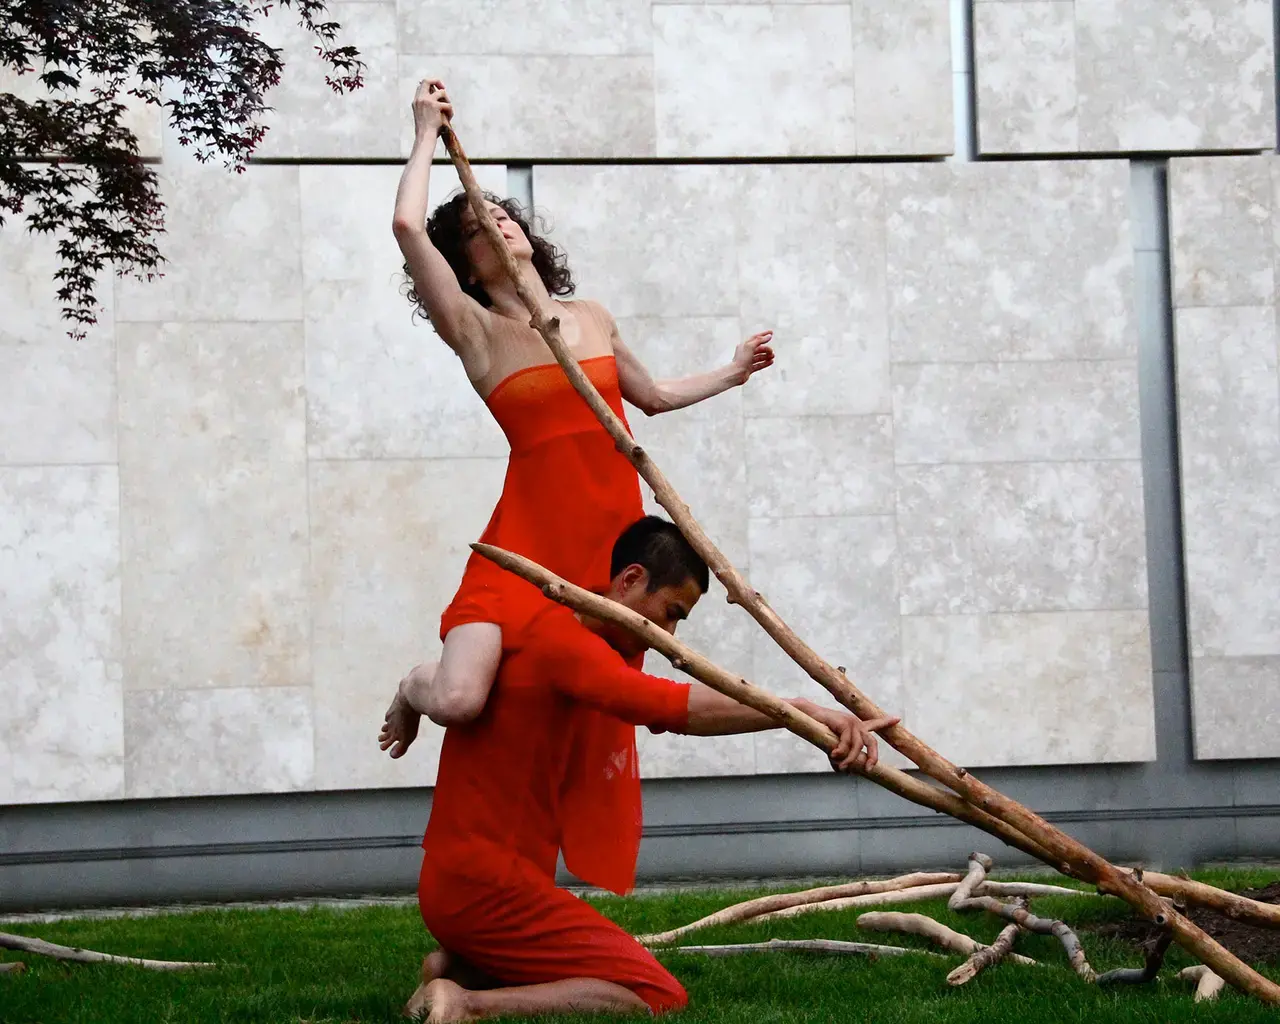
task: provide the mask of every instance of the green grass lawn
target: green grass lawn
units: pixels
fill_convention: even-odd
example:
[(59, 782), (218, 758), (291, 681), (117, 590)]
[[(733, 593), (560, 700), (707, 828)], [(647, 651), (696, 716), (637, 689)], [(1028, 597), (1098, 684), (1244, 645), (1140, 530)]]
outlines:
[[(346, 910), (219, 910), (136, 919), (79, 920), (37, 925), (0, 925), (5, 930), (114, 953), (157, 958), (219, 961), (221, 969), (197, 973), (165, 974), (117, 966), (61, 963), (30, 955), (0, 952), (4, 959), (24, 959), (29, 969), (22, 975), (0, 975), (0, 1022), (80, 1022), (311, 1022), (394, 1021), (415, 984), (419, 960), (432, 946), (414, 907), (379, 907)], [(878, 1024), (933, 1024), (1043, 1022), (1278, 1022), (1280, 1013), (1228, 990), (1213, 1004), (1193, 1004), (1190, 987), (1172, 979), (1176, 970), (1192, 962), (1175, 946), (1159, 983), (1147, 987), (1103, 990), (1081, 983), (1067, 968), (1057, 940), (1031, 936), (1020, 938), (1017, 950), (1045, 962), (1043, 967), (1000, 965), (959, 990), (944, 985), (945, 973), (962, 958), (861, 958), (772, 953), (713, 959), (664, 951), (659, 957), (687, 987), (692, 1003), (681, 1019), (690, 1022), (874, 1021)], [(593, 900), (604, 913), (634, 933), (665, 930), (766, 890), (722, 892), (698, 891)], [(756, 926), (738, 925), (699, 932), (687, 942), (727, 943), (818, 937), (925, 946), (910, 937), (860, 932), (854, 924), (861, 911), (818, 914)], [(1115, 900), (1036, 899), (1032, 911), (1085, 926), (1126, 917), (1127, 907)], [(994, 939), (1000, 924), (983, 916), (950, 914), (941, 900), (893, 909), (924, 912), (984, 941)], [(1081, 934), (1090, 961), (1098, 970), (1141, 964), (1128, 944)], [(1234, 890), (1275, 880), (1276, 871), (1217, 871), (1195, 876)], [(1280, 981), (1280, 969), (1273, 965), (1262, 971)]]

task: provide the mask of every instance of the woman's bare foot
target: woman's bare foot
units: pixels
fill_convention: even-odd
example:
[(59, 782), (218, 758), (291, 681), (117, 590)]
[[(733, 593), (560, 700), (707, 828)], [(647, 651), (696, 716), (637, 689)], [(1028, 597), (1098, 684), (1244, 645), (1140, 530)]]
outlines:
[(385, 752), (390, 748), (390, 756), (395, 759), (403, 756), (417, 737), (422, 715), (410, 704), (405, 695), (406, 685), (411, 685), (412, 673), (400, 682), (396, 694), (384, 717), (384, 722), (379, 737), (379, 748)]
[(430, 1003), (427, 993), (428, 986), (435, 980), (444, 976), (450, 970), (451, 958), (445, 950), (437, 950), (424, 958), (421, 970), (421, 982), (406, 1004), (402, 1012), (405, 1017), (420, 1019), (430, 1010)]
[(436, 978), (425, 987), (425, 999), (430, 1008), (428, 1024), (449, 1024), (480, 1019), (479, 1015), (471, 1011), (467, 991), (456, 983), (443, 978)]

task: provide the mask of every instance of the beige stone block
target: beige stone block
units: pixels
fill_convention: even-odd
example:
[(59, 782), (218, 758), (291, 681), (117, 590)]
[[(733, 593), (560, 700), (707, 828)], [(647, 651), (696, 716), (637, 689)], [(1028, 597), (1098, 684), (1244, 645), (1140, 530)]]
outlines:
[(1076, 0), (1074, 6), (1077, 46), (1076, 66), (1079, 97), (1080, 150), (1090, 152), (1161, 150), (1272, 148), (1276, 143), (1274, 60), (1272, 6), (1269, 0)]
[(298, 320), (302, 314), (298, 167), (254, 165), (238, 176), (217, 163), (195, 166), (168, 166), (160, 173), (162, 198), (166, 205), (165, 228), (159, 247), (166, 259), (162, 279), (147, 282), (125, 277), (116, 281), (117, 322), (272, 321)]
[(120, 448), (127, 689), (146, 690), (301, 686), (310, 680), (308, 605), (308, 515), (305, 442), (305, 402), (302, 331), (298, 325), (256, 323), (120, 325)]
[(952, 154), (955, 144), (952, 73), (950, 0), (919, 0), (905, 5), (893, 0), (852, 0), (857, 153), (861, 155)]
[(1143, 499), (1140, 462), (1136, 461), (1025, 463), (898, 467), (897, 523), (901, 544), (902, 612), (904, 616), (1012, 612), (1145, 609), (1147, 605)]
[(1155, 758), (1154, 713), (1147, 612), (1140, 610), (902, 618), (905, 701), (903, 724), (956, 763), (968, 767), (1148, 761)]
[(124, 795), (120, 625), (121, 615), (118, 477), (114, 467), (0, 468), (0, 653), (0, 687), (6, 706), (0, 718), (0, 804), (111, 799)]
[(888, 416), (757, 417), (747, 421), (747, 471), (751, 517), (760, 518), (892, 514), (894, 510), (894, 488), (893, 419)]
[(658, 156), (671, 157), (852, 155), (857, 152), (852, 21), (850, 5), (725, 6), (719, 5), (655, 6), (653, 10), (653, 48)]
[(504, 469), (503, 459), (459, 459), (455, 460), (316, 462), (311, 463), (311, 616), (314, 634), (314, 692), (317, 789), (434, 785), (443, 730), (425, 721), (416, 744), (404, 758), (394, 761), (377, 749), (377, 736), (398, 681), (416, 664), (439, 657), (439, 617), (460, 585), (470, 543), (479, 537), (500, 493)]
[[(746, 393), (747, 416), (860, 415), (890, 412), (889, 353), (886, 329), (885, 241), (881, 167), (803, 165), (755, 167), (743, 171), (743, 188), (735, 197), (741, 324), (747, 332), (773, 328), (777, 362), (770, 371), (749, 382)], [(768, 216), (741, 217), (741, 210), (768, 211)]]
[[(319, 166), (301, 168), (308, 391), (308, 448), (311, 458), (399, 458), (500, 455), (508, 451), (505, 439), (468, 380), (459, 360), (401, 293), (406, 287), (402, 257), (391, 234), (390, 225), (399, 167)], [(447, 165), (433, 167), (429, 197), (432, 209), (459, 188), (456, 172)], [(481, 187), (506, 195), (506, 168), (483, 164), (475, 169)]]
[(419, 81), (426, 76), (444, 81), (455, 111), (453, 120), (469, 158), (514, 160), (643, 158), (656, 155), (653, 60), (651, 56), (559, 56), (461, 55), (438, 53), (400, 56), (399, 126), (401, 155), (408, 156), (415, 136), (410, 106)]
[[(781, 617), (821, 656), (833, 665), (846, 667), (849, 675), (867, 695), (885, 708), (901, 704), (901, 654), (898, 603), (898, 544), (892, 516), (751, 519), (751, 582)], [(756, 627), (751, 631), (755, 682), (782, 697), (805, 697), (834, 708), (835, 699), (803, 673), (762, 629)], [(778, 731), (759, 734), (756, 741), (756, 771), (761, 774), (831, 771), (825, 755), (798, 737)]]
[(917, 464), (1057, 460), (1140, 459), (1137, 362), (1130, 360), (1064, 361), (953, 364), (903, 363), (893, 366), (895, 461), (900, 465)]
[(88, 327), (83, 340), (73, 340), (66, 335), (72, 324), (61, 319), (55, 276), (58, 265), (54, 238), (27, 234), (25, 218), (11, 217), (0, 234), (0, 366), (0, 464), (44, 465), (108, 463), (116, 461), (116, 412), (113, 284), (106, 273), (99, 278), (96, 295), (101, 305), (97, 325)]
[[(627, 410), (634, 437), (645, 447), (715, 543), (735, 562), (746, 561), (747, 549), (746, 463), (742, 389), (733, 389), (697, 405), (651, 417), (636, 410)], [(676, 378), (726, 365), (741, 339), (737, 321), (730, 318), (663, 319), (639, 318), (619, 321), (620, 337), (657, 379)], [(670, 518), (642, 481), (641, 488), (648, 511)]]
[(592, 166), (546, 165), (534, 169), (533, 187), (539, 213), (549, 223), (551, 240), (566, 253), (581, 297), (597, 299), (616, 317), (737, 317), (739, 292), (732, 226), (741, 220), (740, 170), (723, 166)]
[(1265, 304), (1274, 301), (1276, 293), (1273, 264), (1274, 243), (1272, 222), (1273, 200), (1272, 165), (1280, 161), (1261, 157), (1203, 157), (1169, 161), (1169, 192), (1174, 304), (1179, 307)]
[(431, 53), (488, 55), (595, 56), (641, 55), (652, 52), (649, 0), (486, 0), (485, 4), (469, 0), (399, 3), (399, 52), (413, 54)]
[(1280, 380), (1278, 375), (1276, 314), (1272, 307), (1226, 307), (1179, 310), (1176, 315), (1176, 352), (1183, 519), (1191, 653), (1193, 658), (1280, 655), (1280, 598), (1276, 597), (1280, 568)]
[(1131, 359), (1135, 350), (1133, 262), (1129, 212), (1130, 175), (1127, 163), (1119, 161), (896, 165), (885, 168), (890, 343), (894, 361), (933, 362), (1069, 359)]
[(326, 7), (326, 18), (342, 25), (338, 43), (356, 47), (364, 64), (362, 87), (340, 95), (325, 80), (335, 72), (316, 52), (317, 38), (300, 26), (293, 11), (278, 6), (269, 17), (259, 19), (258, 30), (264, 41), (282, 50), (285, 67), (279, 85), (268, 93), (265, 100), (272, 109), (262, 121), (270, 130), (255, 151), (257, 157), (286, 159), (365, 158), (394, 158), (398, 153), (398, 130), (403, 108), (399, 95), (396, 2), (346, 2), (339, 0)]
[[(668, 778), (753, 775), (755, 771), (755, 736), (751, 734), (717, 737), (686, 736), (669, 733), (654, 734), (642, 727), (636, 731), (641, 774), (645, 778)], [(677, 638), (725, 669), (751, 679), (751, 635), (758, 628), (743, 609), (728, 605), (723, 587), (713, 577), (710, 590), (693, 609), (689, 619), (677, 629)], [(655, 652), (646, 655), (645, 672), (689, 683), (692, 677), (673, 669), (665, 657)]]
[(1193, 658), (1191, 666), (1196, 758), (1230, 760), (1280, 757), (1280, 654), (1265, 657)]
[(126, 795), (130, 799), (285, 792), (311, 789), (314, 765), (311, 693), (310, 687), (231, 688), (196, 691), (146, 691), (126, 693), (124, 707), (126, 743)]
[(1073, 3), (1056, 0), (1017, 0), (1013, 2), (981, 2), (973, 5), (974, 50), (979, 151), (985, 153), (1076, 152), (1079, 140), (1076, 71), (1076, 41)]
[[(140, 82), (134, 78), (127, 81), (116, 97), (125, 107), (120, 123), (133, 133), (138, 143), (138, 155), (144, 158), (158, 158), (161, 153), (161, 134), (166, 114), (160, 106), (129, 94), (129, 89), (140, 88)], [(103, 78), (86, 73), (81, 76), (81, 88), (70, 92), (61, 90), (55, 95), (42, 84), (36, 71), (19, 75), (9, 66), (0, 69), (0, 92), (8, 93), (27, 103), (50, 99), (79, 101), (91, 98), (91, 90), (104, 84)], [(28, 154), (32, 156), (50, 156), (54, 154)]]

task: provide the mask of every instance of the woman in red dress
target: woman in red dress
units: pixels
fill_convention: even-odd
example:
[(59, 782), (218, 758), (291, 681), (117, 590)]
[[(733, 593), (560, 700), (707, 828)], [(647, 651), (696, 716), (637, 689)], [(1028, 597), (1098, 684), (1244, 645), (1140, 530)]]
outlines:
[[(529, 315), (463, 194), (438, 207), (427, 222), (428, 184), (437, 136), (453, 110), (442, 81), (422, 80), (413, 103), (416, 138), (398, 189), (393, 226), (413, 287), (410, 297), (462, 362), (468, 378), (505, 433), (512, 448), (502, 495), (481, 540), (527, 556), (578, 586), (601, 587), (607, 584), (611, 546), (623, 529), (643, 515), (638, 475), (571, 385), (540, 336), (528, 325)], [(563, 254), (532, 232), (517, 202), (489, 197), (488, 206), (524, 278), (547, 316), (558, 316), (566, 345), (614, 411), (626, 422), (622, 399), (650, 415), (689, 406), (738, 385), (773, 363), (770, 331), (743, 341), (727, 366), (702, 374), (658, 383), (622, 342), (612, 316), (597, 302), (556, 300), (574, 289)], [(439, 662), (417, 666), (402, 682), (387, 714), (379, 746), (401, 757), (416, 736), (421, 714), (444, 726), (472, 720), (484, 706), (502, 654), (504, 634), (513, 637), (539, 605), (538, 589), (473, 553), (459, 589), (441, 620), (442, 653)]]

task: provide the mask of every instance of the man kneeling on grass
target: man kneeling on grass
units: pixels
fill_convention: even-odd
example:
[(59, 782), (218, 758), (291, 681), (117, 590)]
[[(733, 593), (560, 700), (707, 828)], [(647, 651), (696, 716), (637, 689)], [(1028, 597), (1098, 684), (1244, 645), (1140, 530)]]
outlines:
[[(633, 726), (707, 737), (777, 728), (775, 721), (699, 683), (680, 683), (639, 672), (645, 647), (633, 633), (549, 604), (507, 648), (484, 712), (471, 723), (446, 729), (424, 848), (418, 896), (423, 920), (442, 948), (424, 960), (421, 984), (404, 1010), (442, 1023), (492, 1016), (576, 1012), (672, 1011), (685, 1007), (688, 997), (679, 982), (634, 938), (554, 882), (558, 851), (578, 878), (621, 894), (633, 887), (642, 807)], [(708, 568), (672, 523), (648, 516), (625, 530), (614, 546), (608, 596), (672, 633), (708, 588)], [(796, 698), (789, 702), (829, 727), (840, 738), (831, 758), (836, 770), (853, 771), (877, 762), (875, 732), (898, 719), (861, 720)], [(381, 736), (384, 750), (400, 739), (389, 724)]]

